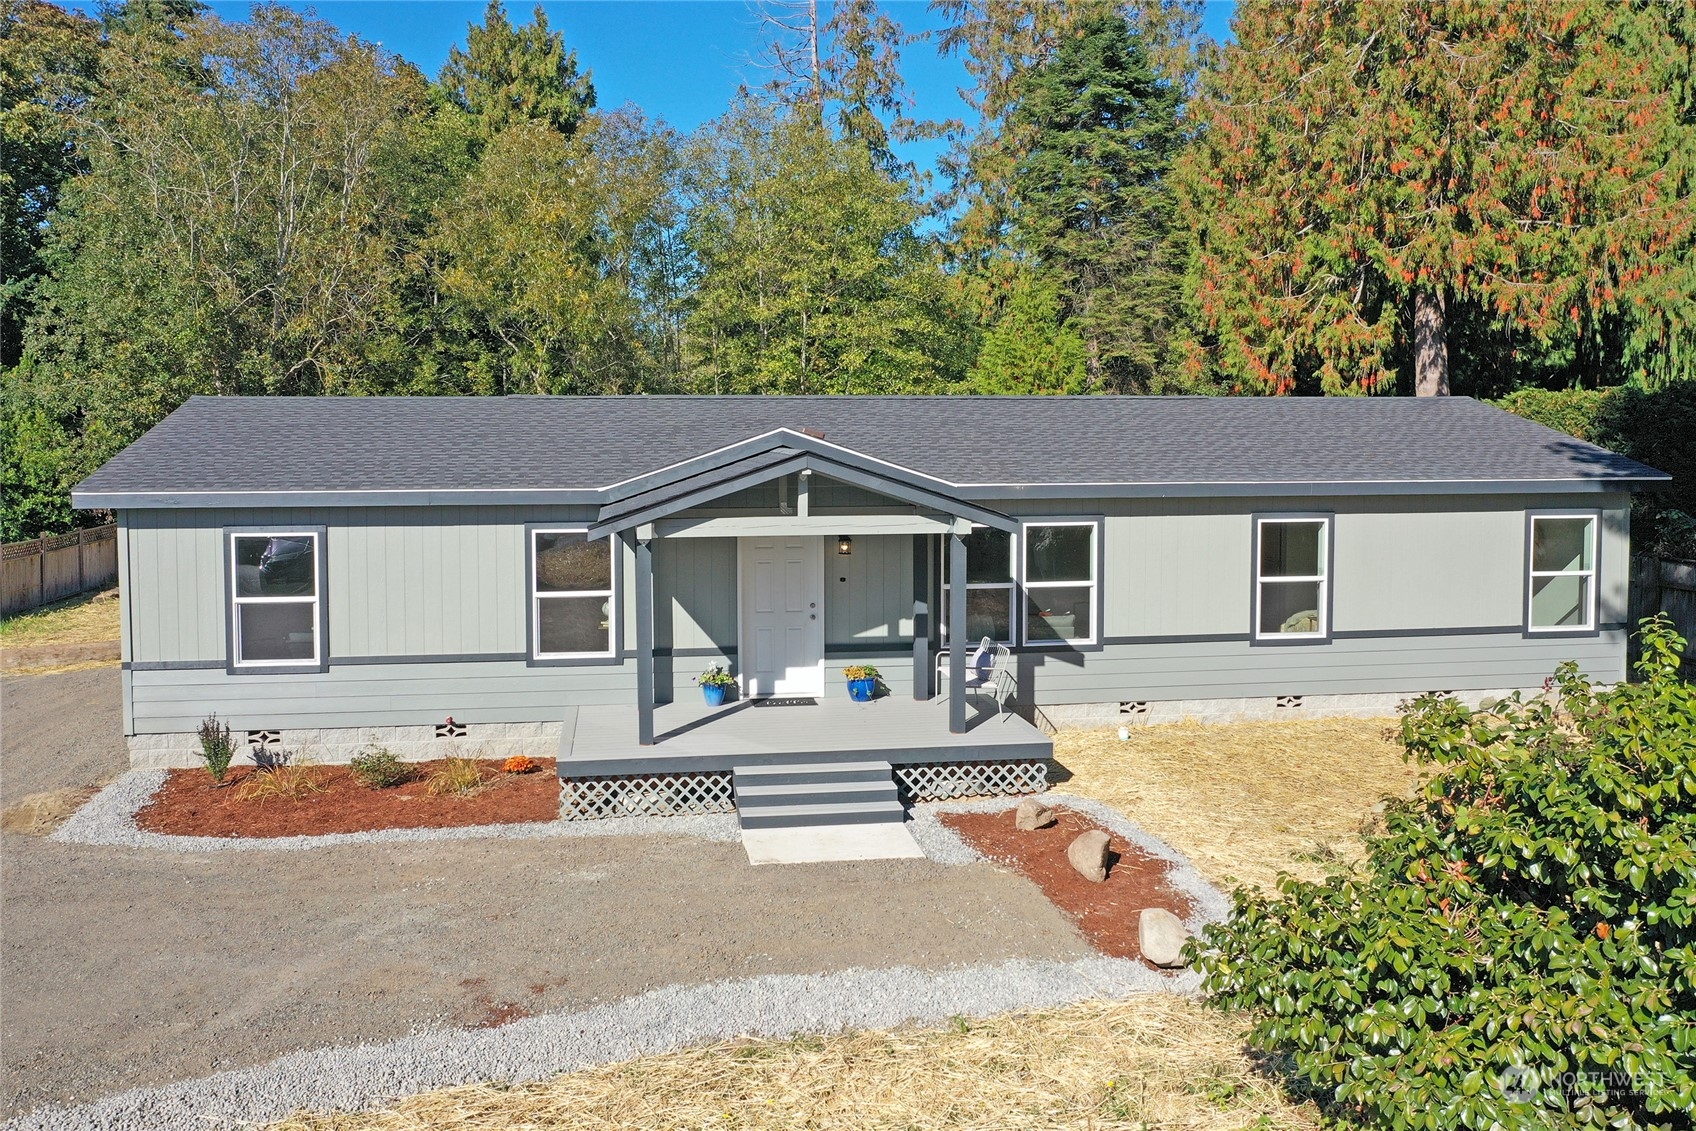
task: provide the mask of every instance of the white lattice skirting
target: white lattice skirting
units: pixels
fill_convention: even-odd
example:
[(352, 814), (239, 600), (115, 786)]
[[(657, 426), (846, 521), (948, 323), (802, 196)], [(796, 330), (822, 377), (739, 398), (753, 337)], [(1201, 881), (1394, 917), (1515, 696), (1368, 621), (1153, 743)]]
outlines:
[(907, 764), (894, 766), (894, 776), (904, 802), (938, 801), (980, 796), (1000, 796), (1036, 793), (1046, 790), (1048, 765), (1045, 760)]
[(731, 772), (718, 772), (635, 775), (564, 780), (562, 784), (562, 817), (566, 820), (585, 820), (630, 816), (678, 816), (734, 812)]

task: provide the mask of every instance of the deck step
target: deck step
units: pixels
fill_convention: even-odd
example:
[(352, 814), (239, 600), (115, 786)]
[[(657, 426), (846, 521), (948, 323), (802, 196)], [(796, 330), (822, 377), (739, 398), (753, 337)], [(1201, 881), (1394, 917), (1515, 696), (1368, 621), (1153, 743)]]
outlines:
[(813, 826), (882, 823), (901, 823), (904, 819), (904, 810), (898, 800), (881, 799), (846, 803), (819, 803), (759, 806), (739, 809), (740, 824), (745, 829), (795, 828)]
[(801, 828), (813, 826), (899, 822), (905, 819), (889, 762), (795, 763), (735, 767), (732, 778), (741, 826), (745, 829)]

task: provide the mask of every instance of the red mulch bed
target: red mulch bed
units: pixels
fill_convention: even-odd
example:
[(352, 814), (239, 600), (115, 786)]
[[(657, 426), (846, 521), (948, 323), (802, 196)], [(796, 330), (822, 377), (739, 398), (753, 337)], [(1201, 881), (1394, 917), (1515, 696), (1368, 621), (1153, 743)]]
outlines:
[(216, 786), (205, 769), (171, 769), (165, 785), (136, 816), (136, 824), (144, 830), (171, 835), (263, 838), (414, 828), (449, 828), (491, 824), (548, 822), (559, 818), (559, 783), (552, 759), (539, 759), (542, 768), (525, 774), (503, 774), (500, 761), (482, 762), (487, 784), (473, 796), (431, 795), (424, 784), (441, 762), (416, 763), (410, 780), (396, 786), (375, 790), (358, 782), (346, 766), (308, 766), (326, 791), (298, 798), (243, 799), (242, 785), (259, 770), (252, 768), (232, 768), (223, 787)]
[(1110, 833), (1108, 878), (1098, 883), (1086, 879), (1070, 865), (1066, 849), (1081, 833), (1101, 827), (1097, 822), (1064, 806), (1055, 807), (1056, 824), (1033, 832), (1016, 829), (1013, 810), (993, 813), (943, 813), (939, 818), (976, 851), (1032, 880), (1058, 909), (1074, 921), (1086, 938), (1103, 953), (1112, 957), (1141, 958), (1138, 940), (1140, 910), (1150, 907), (1163, 907), (1186, 919), (1193, 911), (1191, 901), (1168, 884), (1169, 864), (1126, 843), (1123, 838)]

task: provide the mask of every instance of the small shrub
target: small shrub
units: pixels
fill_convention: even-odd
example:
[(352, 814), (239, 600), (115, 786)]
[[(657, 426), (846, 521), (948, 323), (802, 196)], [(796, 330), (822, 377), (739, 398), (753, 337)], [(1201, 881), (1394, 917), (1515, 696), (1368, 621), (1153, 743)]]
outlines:
[(296, 763), (285, 756), (274, 758), (270, 766), (252, 775), (237, 788), (236, 795), (239, 800), (261, 802), (273, 800), (301, 801), (312, 795), (327, 792), (322, 767), (309, 763)]
[(479, 791), (485, 784), (482, 767), (476, 759), (462, 757), (450, 757), (427, 779), (426, 786), (429, 793), (440, 796), (446, 795), (469, 796)]
[(876, 679), (881, 675), (875, 666), (866, 665), (849, 665), (844, 667), (843, 672), (845, 680)]
[(1364, 869), (1314, 883), (1283, 876), (1276, 899), (1239, 888), (1231, 920), (1207, 928), (1190, 952), (1214, 1005), (1253, 1011), (1252, 1044), (1285, 1057), (1343, 1126), (1408, 1129), (1568, 1127), (1665, 1128), (1684, 1126), (1696, 1100), (1696, 690), (1678, 676), (1684, 641), (1659, 617), (1643, 620), (1639, 682), (1597, 691), (1570, 662), (1559, 666), (1549, 693), (1526, 701), (1519, 695), (1475, 713), (1451, 698), (1424, 695), (1405, 709), (1401, 734), (1408, 755), (1435, 769), (1419, 800), (1391, 802)]
[(373, 747), (350, 759), (349, 770), (362, 785), (372, 789), (384, 789), (401, 784), (411, 778), (412, 768), (384, 747)]
[(200, 754), (213, 780), (219, 784), (224, 781), (235, 751), (230, 727), (225, 723), (221, 723), (215, 714), (210, 714), (199, 726)]
[(539, 760), (528, 756), (514, 756), (506, 759), (502, 767), (503, 771), (510, 774), (526, 774), (540, 770), (544, 764)]

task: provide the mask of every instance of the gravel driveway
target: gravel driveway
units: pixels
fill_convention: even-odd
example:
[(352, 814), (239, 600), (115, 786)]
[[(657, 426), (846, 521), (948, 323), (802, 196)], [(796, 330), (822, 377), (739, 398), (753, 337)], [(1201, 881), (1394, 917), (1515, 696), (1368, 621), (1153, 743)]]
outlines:
[[(0, 1116), (52, 1100), (69, 1102), (260, 1063), (296, 1049), (394, 1039), (425, 1026), (478, 1026), (618, 999), (666, 984), (898, 965), (930, 969), (1016, 958), (1078, 959), (1094, 953), (1031, 883), (985, 865), (946, 867), (926, 860), (749, 868), (740, 845), (674, 837), (450, 841), (356, 846), (287, 853), (167, 853), (62, 844), (6, 833), (0, 840), (3, 1083)], [(5, 681), (0, 755), (6, 797), (96, 780), (122, 768), (115, 671), (91, 671)]]

